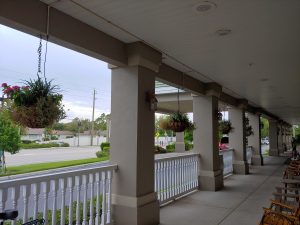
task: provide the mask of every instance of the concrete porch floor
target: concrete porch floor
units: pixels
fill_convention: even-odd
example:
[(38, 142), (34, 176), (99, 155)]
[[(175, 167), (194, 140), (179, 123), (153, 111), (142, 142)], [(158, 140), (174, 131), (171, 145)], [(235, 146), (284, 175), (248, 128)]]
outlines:
[(284, 162), (287, 159), (283, 157), (265, 157), (265, 166), (261, 167), (257, 166), (251, 166), (250, 175), (233, 175), (225, 179), (225, 188), (222, 190), (217, 192), (199, 191), (161, 208), (161, 225), (220, 225), (232, 225), (236, 224), (241, 225), (254, 225), (259, 223), (263, 212), (262, 207), (266, 207), (270, 204), (269, 200), (272, 196), (275, 186), (281, 185), (280, 180), (285, 167)]

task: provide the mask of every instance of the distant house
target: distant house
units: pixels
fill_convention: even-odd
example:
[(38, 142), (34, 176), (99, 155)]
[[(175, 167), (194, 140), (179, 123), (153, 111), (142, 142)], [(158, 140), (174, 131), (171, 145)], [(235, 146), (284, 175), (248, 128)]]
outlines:
[(52, 132), (52, 136), (53, 135), (58, 137), (58, 139), (63, 139), (70, 138), (74, 136), (74, 132), (69, 131), (53, 130)]
[(42, 141), (45, 135), (44, 134), (44, 130), (46, 129), (42, 128), (26, 128), (26, 134), (22, 135), (21, 136), (21, 140), (29, 140), (33, 141), (35, 140)]

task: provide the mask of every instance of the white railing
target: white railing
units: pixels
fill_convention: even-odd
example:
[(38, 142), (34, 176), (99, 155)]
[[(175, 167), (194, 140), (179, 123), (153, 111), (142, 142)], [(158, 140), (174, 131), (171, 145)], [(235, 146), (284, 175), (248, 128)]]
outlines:
[(223, 175), (226, 176), (227, 176), (233, 173), (233, 149), (223, 149), (225, 150), (221, 150), (220, 149), (219, 154), (223, 156)]
[(11, 225), (21, 224), (33, 219), (40, 218), (45, 218), (45, 224), (50, 224), (55, 225), (59, 224), (94, 225), (92, 224), (102, 225), (111, 224), (111, 184), (113, 172), (118, 167), (115, 165), (98, 165), (91, 168), (87, 168), (68, 171), (58, 172), (51, 174), (46, 174), (16, 179), (0, 181), (0, 213), (5, 209), (14, 209), (19, 211), (19, 216), (15, 221), (11, 221)]
[(155, 190), (157, 193), (158, 199), (161, 204), (174, 200), (179, 197), (184, 195), (198, 188), (198, 176), (199, 158), (199, 154), (183, 154), (181, 155), (171, 154), (168, 157), (166, 153), (162, 158), (157, 158), (155, 161)]
[(251, 165), (252, 163), (252, 154), (253, 156), (252, 147), (251, 146), (247, 146), (246, 151), (246, 156), (248, 164)]

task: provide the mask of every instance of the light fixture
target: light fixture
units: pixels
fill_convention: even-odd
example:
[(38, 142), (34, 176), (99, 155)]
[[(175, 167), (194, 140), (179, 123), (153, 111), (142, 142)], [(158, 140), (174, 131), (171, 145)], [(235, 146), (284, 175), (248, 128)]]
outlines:
[(229, 29), (220, 29), (216, 31), (216, 34), (220, 36), (225, 36), (231, 33), (233, 31)]
[(201, 13), (205, 12), (210, 11), (216, 8), (217, 6), (216, 4), (210, 1), (201, 1), (200, 3), (196, 4), (193, 8), (196, 12)]

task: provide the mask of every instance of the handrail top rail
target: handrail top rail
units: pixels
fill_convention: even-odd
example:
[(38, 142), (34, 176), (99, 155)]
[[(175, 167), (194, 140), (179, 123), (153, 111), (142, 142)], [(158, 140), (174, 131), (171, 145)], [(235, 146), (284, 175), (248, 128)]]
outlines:
[(233, 148), (229, 148), (227, 149), (219, 150), (219, 153), (226, 152), (234, 151), (234, 149)]
[(190, 157), (192, 156), (196, 156), (200, 157), (200, 153), (176, 153), (178, 154), (174, 153), (169, 153), (173, 155), (170, 155), (164, 154), (164, 156), (160, 158), (156, 158), (155, 161), (156, 162), (161, 161), (165, 161), (178, 159)]
[(104, 163), (101, 165), (94, 166), (91, 168), (83, 168), (64, 171), (60, 171), (52, 173), (42, 174), (32, 175), (34, 176), (23, 177), (12, 179), (1, 181), (0, 182), (0, 190), (3, 189), (11, 187), (16, 186), (28, 185), (40, 182), (46, 182), (46, 181), (58, 179), (72, 177), (89, 174), (91, 173), (107, 171), (116, 170), (118, 169), (118, 164)]

